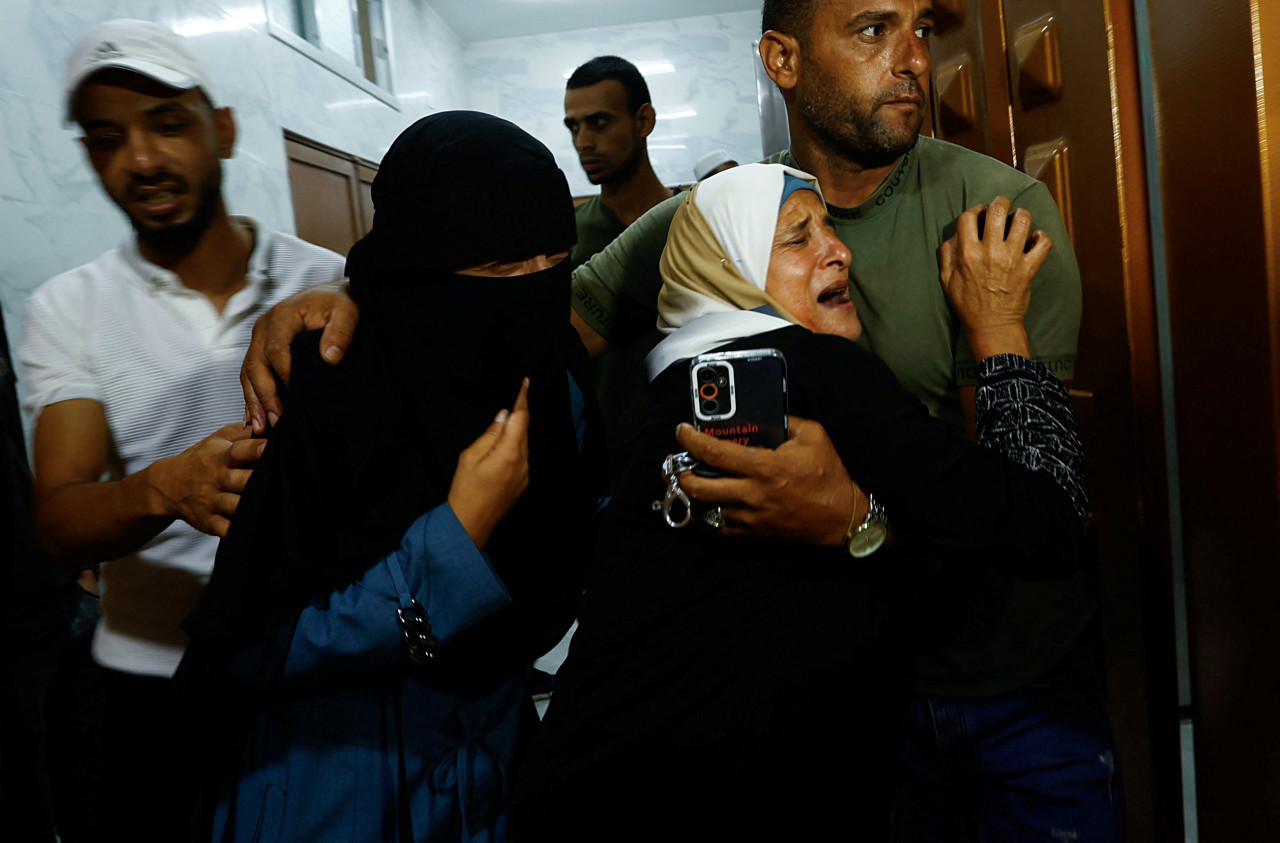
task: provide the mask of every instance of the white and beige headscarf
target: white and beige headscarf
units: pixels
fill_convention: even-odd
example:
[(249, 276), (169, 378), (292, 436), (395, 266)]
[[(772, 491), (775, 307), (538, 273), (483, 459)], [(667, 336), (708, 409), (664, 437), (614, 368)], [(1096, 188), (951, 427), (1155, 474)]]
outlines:
[[(815, 176), (780, 164), (748, 164), (720, 173), (697, 184), (674, 216), (659, 267), (664, 281), (659, 295), (657, 328), (668, 335), (646, 357), (647, 372), (651, 380), (671, 364), (742, 338), (798, 323), (776, 300), (765, 292), (766, 278), (786, 176), (792, 176), (809, 184), (821, 196)], [(770, 307), (774, 315), (756, 309)]]

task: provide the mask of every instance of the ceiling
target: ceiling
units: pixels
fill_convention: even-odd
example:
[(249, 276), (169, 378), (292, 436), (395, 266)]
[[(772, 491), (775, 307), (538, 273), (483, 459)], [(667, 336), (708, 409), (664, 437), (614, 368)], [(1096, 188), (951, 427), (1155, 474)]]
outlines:
[(493, 40), (554, 32), (750, 10), (759, 13), (760, 0), (427, 0), (428, 4), (440, 15), (463, 42)]

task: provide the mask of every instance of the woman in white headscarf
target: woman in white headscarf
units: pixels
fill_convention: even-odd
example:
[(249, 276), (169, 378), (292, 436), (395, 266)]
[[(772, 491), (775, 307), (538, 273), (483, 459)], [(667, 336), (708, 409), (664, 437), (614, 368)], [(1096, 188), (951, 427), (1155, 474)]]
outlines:
[[(1044, 367), (1030, 359), (1022, 323), (1031, 279), (1052, 244), (1036, 233), (1021, 276), (1006, 290), (990, 289), (950, 270), (951, 254), (944, 254), (944, 280), (980, 364), (978, 447), (930, 416), (875, 357), (854, 343), (862, 329), (847, 291), (849, 251), (834, 234), (813, 176), (778, 165), (747, 165), (702, 181), (676, 215), (663, 256), (659, 327), (670, 334), (648, 358), (658, 399), (620, 493), (607, 513), (573, 644), (548, 713), (521, 774), (512, 813), (512, 839), (797, 839), (843, 829), (841, 836), (876, 840), (888, 835), (914, 638), (924, 613), (907, 614), (913, 584), (938, 565), (959, 573), (990, 565), (1029, 578), (1047, 579), (1073, 571), (1083, 550), (1085, 505), (1080, 445), (1064, 389)], [(874, 494), (903, 540), (860, 560), (840, 547), (779, 545), (669, 527), (654, 503), (665, 491), (660, 466), (675, 446), (674, 427), (690, 418), (687, 359), (704, 351), (776, 348), (788, 359), (790, 412), (822, 422), (857, 488), (848, 537), (855, 534)], [(1011, 232), (1021, 255), (1024, 221)]]

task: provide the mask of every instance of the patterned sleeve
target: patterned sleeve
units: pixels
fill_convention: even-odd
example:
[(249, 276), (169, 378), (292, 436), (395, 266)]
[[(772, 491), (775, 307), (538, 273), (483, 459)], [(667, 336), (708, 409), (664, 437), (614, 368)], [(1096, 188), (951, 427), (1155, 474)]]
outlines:
[(981, 445), (997, 450), (1004, 456), (1030, 470), (1046, 470), (1069, 496), (1082, 523), (1087, 518), (1088, 500), (1085, 485), (1083, 447), (1065, 386), (1042, 364), (1019, 355), (1003, 354), (988, 358), (980, 364), (976, 399), (978, 440)]

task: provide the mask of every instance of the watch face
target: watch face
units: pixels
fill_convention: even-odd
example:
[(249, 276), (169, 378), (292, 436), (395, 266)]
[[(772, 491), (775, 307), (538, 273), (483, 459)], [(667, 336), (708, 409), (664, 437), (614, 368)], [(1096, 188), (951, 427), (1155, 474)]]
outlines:
[(858, 558), (866, 557), (878, 550), (885, 541), (887, 536), (887, 527), (885, 523), (875, 520), (864, 523), (850, 538), (848, 544), (848, 550), (851, 556)]

